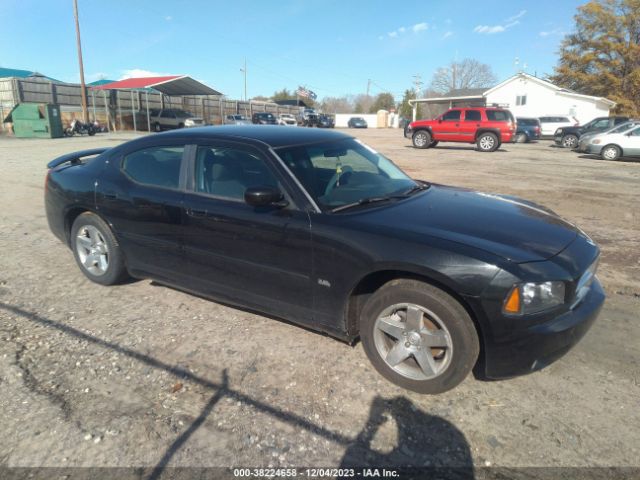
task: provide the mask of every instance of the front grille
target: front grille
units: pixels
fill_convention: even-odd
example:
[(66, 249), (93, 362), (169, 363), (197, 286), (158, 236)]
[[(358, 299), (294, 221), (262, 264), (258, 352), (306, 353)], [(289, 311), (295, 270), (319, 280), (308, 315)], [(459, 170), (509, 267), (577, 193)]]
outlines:
[(573, 308), (579, 304), (584, 298), (588, 292), (592, 282), (595, 277), (599, 259), (598, 257), (587, 269), (582, 275), (578, 281), (576, 287), (574, 301), (570, 308)]

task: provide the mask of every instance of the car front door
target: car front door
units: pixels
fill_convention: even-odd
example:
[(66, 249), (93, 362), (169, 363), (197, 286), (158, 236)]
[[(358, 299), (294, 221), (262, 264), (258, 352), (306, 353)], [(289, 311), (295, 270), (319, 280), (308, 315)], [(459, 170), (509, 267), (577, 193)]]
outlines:
[(441, 141), (460, 141), (460, 131), (461, 109), (453, 109), (455, 110), (450, 110), (444, 113), (433, 127), (434, 139)]
[(150, 276), (174, 283), (185, 271), (182, 245), (182, 207), (183, 195), (182, 186), (186, 177), (182, 167), (185, 147), (176, 140), (160, 146), (139, 147), (112, 158), (96, 186), (96, 206), (99, 214), (111, 224), (124, 252), (127, 266), (133, 275)]
[[(269, 155), (251, 146), (238, 143), (217, 142), (201, 144), (194, 148), (190, 163), (191, 167), (190, 180), (185, 198), (184, 221), (184, 233), (185, 250), (190, 276), (190, 288), (203, 294), (287, 318), (310, 322), (312, 318), (312, 292), (311, 283), (312, 253), (309, 214), (297, 208), (286, 178)], [(285, 196), (288, 206), (253, 207), (244, 202), (244, 192), (248, 187), (267, 186), (279, 189)]]

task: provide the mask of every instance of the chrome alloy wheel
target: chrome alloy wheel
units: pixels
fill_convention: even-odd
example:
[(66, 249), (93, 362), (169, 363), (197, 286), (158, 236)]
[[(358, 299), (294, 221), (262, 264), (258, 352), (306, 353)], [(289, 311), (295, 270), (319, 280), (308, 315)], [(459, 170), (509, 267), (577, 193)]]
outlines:
[(419, 132), (414, 135), (414, 142), (416, 146), (421, 147), (425, 146), (427, 142), (427, 135), (423, 132)]
[(95, 226), (90, 225), (86, 225), (77, 230), (77, 235), (75, 239), (75, 245), (78, 256), (83, 267), (91, 274), (97, 276), (103, 275), (107, 271), (109, 264), (109, 251), (106, 243), (101, 233)]
[(401, 375), (414, 380), (430, 380), (442, 374), (450, 365), (453, 352), (453, 346), (450, 333), (437, 315), (425, 308), (415, 304), (403, 303), (390, 306), (381, 312), (375, 323), (374, 330), (374, 342), (379, 355), (392, 370)]
[(494, 137), (490, 135), (487, 135), (480, 138), (480, 148), (483, 150), (490, 150), (494, 147), (495, 143), (495, 141)]

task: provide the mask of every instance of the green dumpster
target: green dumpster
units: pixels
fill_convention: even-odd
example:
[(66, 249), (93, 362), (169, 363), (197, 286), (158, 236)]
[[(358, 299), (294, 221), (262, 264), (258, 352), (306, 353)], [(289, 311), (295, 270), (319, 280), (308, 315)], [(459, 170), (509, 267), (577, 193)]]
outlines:
[(22, 103), (15, 106), (9, 114), (3, 121), (13, 123), (13, 130), (16, 137), (29, 138), (58, 138), (63, 136), (63, 129), (59, 105), (51, 104)]

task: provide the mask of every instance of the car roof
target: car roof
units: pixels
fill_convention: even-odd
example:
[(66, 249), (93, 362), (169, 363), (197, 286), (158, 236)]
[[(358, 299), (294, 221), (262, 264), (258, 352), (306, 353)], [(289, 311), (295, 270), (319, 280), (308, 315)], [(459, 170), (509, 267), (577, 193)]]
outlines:
[(294, 145), (308, 144), (354, 138), (344, 133), (319, 129), (294, 129), (273, 125), (225, 125), (193, 128), (176, 130), (153, 135), (153, 138), (172, 138), (185, 140), (206, 138), (222, 140), (253, 140), (275, 148)]

